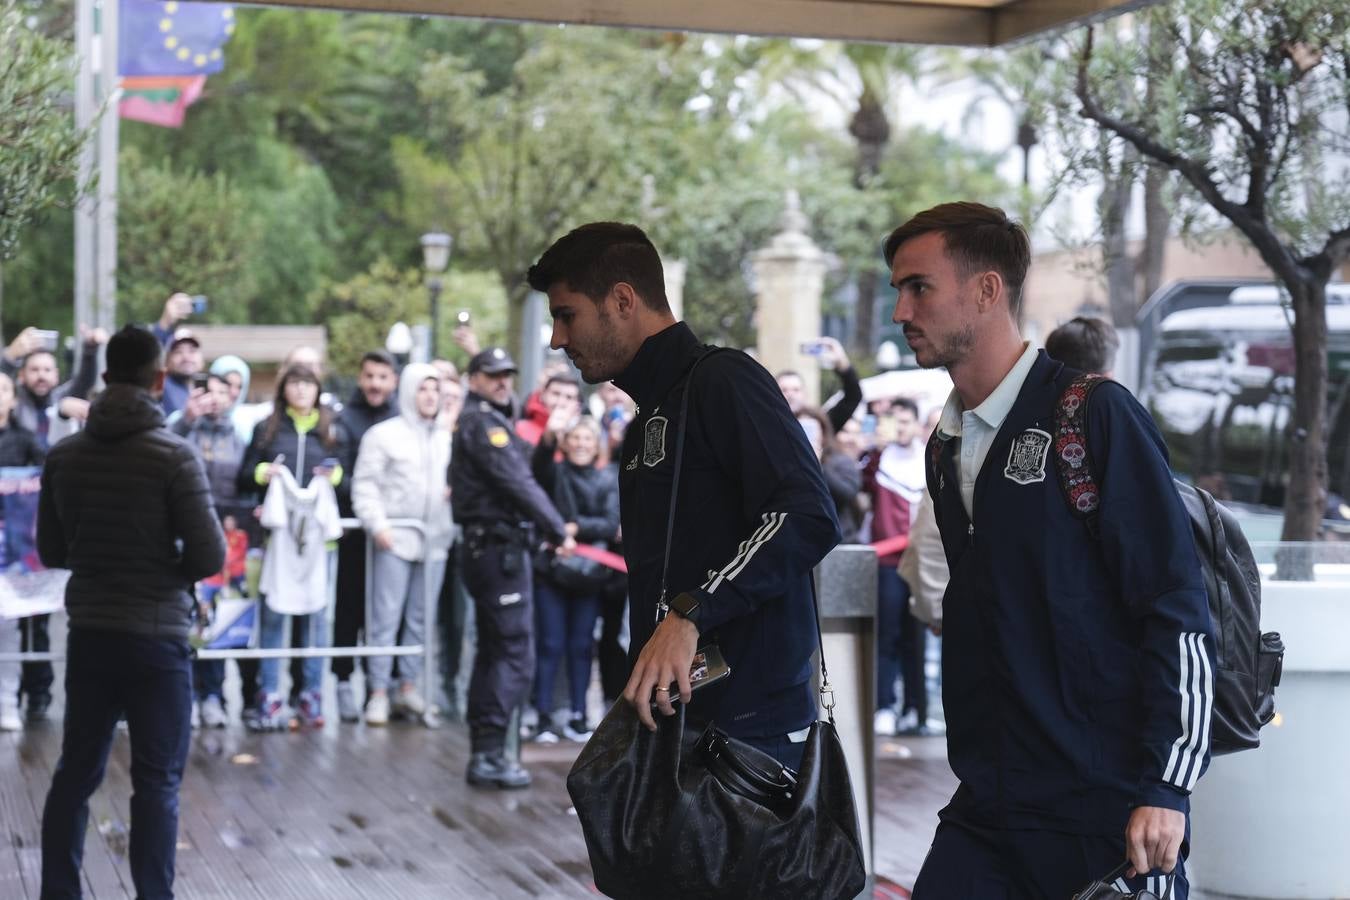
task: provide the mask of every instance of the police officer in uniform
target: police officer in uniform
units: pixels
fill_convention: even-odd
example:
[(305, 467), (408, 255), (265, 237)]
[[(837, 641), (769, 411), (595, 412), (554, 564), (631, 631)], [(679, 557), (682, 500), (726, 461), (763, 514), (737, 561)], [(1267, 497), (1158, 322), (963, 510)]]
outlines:
[(472, 755), (466, 778), (471, 785), (521, 788), (530, 785), (530, 774), (504, 752), (507, 730), (513, 712), (525, 699), (535, 672), (531, 553), (543, 541), (565, 556), (575, 547), (575, 524), (565, 523), (531, 474), (529, 460), (533, 448), (517, 435), (513, 425), (513, 379), (518, 367), (502, 348), (489, 348), (475, 355), (468, 365), (469, 391), (454, 434), (450, 478), (457, 519), (463, 526), (465, 543), (464, 581), (476, 605), (478, 647), (468, 694), (468, 713)]

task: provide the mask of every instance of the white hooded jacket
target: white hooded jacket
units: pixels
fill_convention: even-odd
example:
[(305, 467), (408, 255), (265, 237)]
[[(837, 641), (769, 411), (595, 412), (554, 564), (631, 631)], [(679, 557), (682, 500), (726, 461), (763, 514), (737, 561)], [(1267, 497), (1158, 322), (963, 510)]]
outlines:
[(426, 539), (414, 528), (394, 527), (392, 552), (401, 559), (413, 561), (446, 557), (452, 533), (451, 512), (447, 492), (451, 434), (435, 420), (423, 419), (416, 410), (416, 393), (423, 381), (439, 378), (434, 367), (416, 363), (407, 365), (401, 374), (399, 388), (399, 415), (369, 428), (361, 442), (351, 489), (353, 508), (368, 535), (373, 536), (390, 527), (390, 519), (416, 519), (426, 524)]

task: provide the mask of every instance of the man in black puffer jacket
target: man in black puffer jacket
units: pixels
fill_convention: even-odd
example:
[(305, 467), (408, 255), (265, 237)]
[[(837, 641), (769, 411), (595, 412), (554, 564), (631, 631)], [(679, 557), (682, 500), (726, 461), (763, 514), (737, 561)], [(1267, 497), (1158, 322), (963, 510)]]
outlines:
[(131, 742), (133, 792), (130, 867), (138, 897), (172, 897), (180, 783), (190, 739), (191, 675), (188, 636), (194, 582), (223, 568), (226, 547), (202, 464), (186, 441), (163, 428), (163, 415), (151, 391), (161, 389), (164, 374), (160, 344), (148, 330), (127, 325), (107, 345), (106, 393), (92, 405), (86, 429), (51, 448), (42, 477), (38, 523), (38, 550), (44, 565), (73, 571), (65, 593), (70, 623), (67, 652), (65, 729), (61, 754), (43, 814), (41, 896), (77, 897), (89, 799), (101, 781), (118, 719), (125, 714)]
[[(351, 484), (362, 439), (370, 428), (399, 414), (397, 401), (398, 371), (394, 358), (384, 350), (371, 350), (362, 357), (356, 390), (338, 415), (336, 426), (346, 451), (342, 463), (347, 475), (336, 488), (340, 514), (345, 518), (355, 518), (351, 496)], [(334, 621), (333, 645), (338, 647), (355, 646), (365, 628), (366, 596), (366, 534), (359, 530), (345, 532), (338, 544), (338, 561)], [(340, 719), (345, 722), (358, 721), (360, 713), (349, 681), (357, 661), (351, 657), (334, 657), (331, 668), (338, 681), (337, 695)]]

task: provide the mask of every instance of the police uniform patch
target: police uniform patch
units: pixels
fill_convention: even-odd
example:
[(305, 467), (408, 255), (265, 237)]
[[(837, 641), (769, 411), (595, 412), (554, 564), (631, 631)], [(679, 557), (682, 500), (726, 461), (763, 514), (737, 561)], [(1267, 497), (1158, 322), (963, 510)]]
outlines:
[(644, 440), (642, 460), (645, 466), (654, 467), (665, 459), (665, 438), (668, 422), (665, 416), (654, 416), (646, 422), (644, 429)]
[(487, 428), (487, 437), (490, 444), (494, 447), (500, 449), (506, 448), (510, 443), (510, 435), (504, 427), (497, 426)]
[(1014, 439), (1004, 473), (1005, 477), (1019, 484), (1030, 484), (1045, 481), (1045, 465), (1052, 439), (1049, 434), (1041, 430), (1033, 428), (1021, 433)]

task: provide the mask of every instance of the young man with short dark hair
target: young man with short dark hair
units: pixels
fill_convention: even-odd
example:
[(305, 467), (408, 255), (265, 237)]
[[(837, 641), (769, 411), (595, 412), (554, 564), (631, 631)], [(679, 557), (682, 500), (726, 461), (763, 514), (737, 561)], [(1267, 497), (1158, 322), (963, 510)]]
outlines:
[(202, 464), (187, 441), (165, 429), (163, 412), (152, 393), (162, 389), (161, 345), (149, 330), (128, 324), (110, 340), (107, 351), (106, 391), (92, 404), (86, 429), (51, 448), (41, 480), (37, 541), (43, 565), (72, 570), (64, 597), (70, 625), (67, 647), (65, 727), (61, 752), (44, 809), (42, 829), (42, 897), (79, 897), (89, 798), (102, 780), (117, 721), (125, 714), (131, 746), (131, 831), (129, 861), (138, 897), (171, 898), (177, 841), (178, 793), (190, 739), (191, 655), (188, 637), (195, 582), (222, 569), (226, 547)]
[(1076, 510), (1093, 515), (1093, 528), (1070, 508), (1052, 454), (1060, 399), (1076, 374), (1022, 340), (1016, 318), (1031, 254), (1027, 235), (1000, 210), (969, 202), (946, 204), (921, 213), (892, 233), (884, 248), (897, 298), (894, 314), (923, 367), (946, 367), (955, 385), (927, 454), (927, 482), (952, 575), (943, 605), (943, 692), (950, 765), (960, 781), (914, 888), (914, 900), (981, 900), (990, 896), (1067, 897), (1128, 859), (1131, 867), (1118, 889), (1164, 891), (1164, 872), (1174, 875), (1171, 896), (1184, 900), (1188, 799), (1208, 760), (1209, 712), (1213, 698), (1210, 616), (1187, 516), (1173, 485), (1163, 442), (1147, 412), (1120, 386), (1107, 383), (1097, 389), (1083, 427), (1094, 450), (1099, 492), (1077, 496)]
[[(356, 389), (338, 416), (336, 426), (341, 435), (349, 457), (340, 461), (346, 473), (355, 473), (362, 440), (371, 427), (398, 416), (398, 373), (395, 359), (386, 351), (377, 349), (365, 353), (361, 360)], [(339, 541), (333, 631), (334, 647), (354, 646), (365, 629), (366, 593), (366, 534), (358, 529), (345, 532)], [(354, 657), (333, 657), (331, 668), (337, 679), (337, 700), (340, 721), (351, 723), (360, 719), (361, 706), (357, 704), (350, 679), (356, 665)], [(345, 518), (355, 518), (351, 495), (351, 478), (344, 478), (336, 490), (340, 514)]]
[[(656, 729), (650, 705), (671, 716), (677, 692), (691, 720), (713, 720), (728, 733), (755, 746), (792, 768), (799, 768), (807, 730), (818, 714), (811, 659), (818, 646), (809, 572), (840, 539), (834, 507), (815, 454), (771, 375), (745, 353), (713, 353), (689, 379), (690, 369), (708, 350), (685, 324), (676, 321), (667, 302), (660, 258), (647, 236), (634, 225), (595, 222), (568, 233), (547, 250), (527, 276), (532, 287), (547, 293), (554, 322), (551, 347), (564, 350), (589, 384), (612, 380), (638, 403), (638, 412), (624, 440), (620, 462), (621, 522), (629, 574), (633, 671), (623, 694), (648, 728)], [(732, 670), (731, 678), (691, 695), (690, 666), (701, 638), (718, 644)], [(669, 566), (668, 603), (662, 601), (661, 585), (676, 437), (682, 427), (687, 430)], [(684, 393), (689, 393), (688, 422), (679, 421)]]

